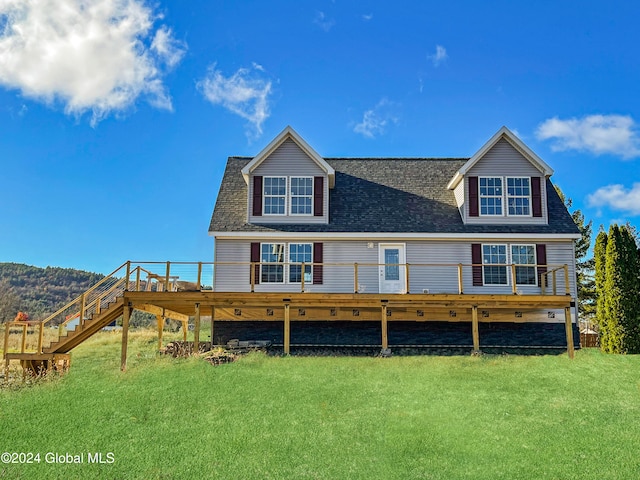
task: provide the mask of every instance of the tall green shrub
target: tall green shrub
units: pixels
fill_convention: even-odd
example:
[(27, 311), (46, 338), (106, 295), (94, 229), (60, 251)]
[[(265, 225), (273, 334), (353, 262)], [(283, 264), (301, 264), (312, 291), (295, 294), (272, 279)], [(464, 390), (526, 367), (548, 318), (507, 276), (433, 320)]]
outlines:
[(620, 230), (617, 224), (613, 224), (610, 228), (607, 242), (605, 264), (604, 301), (604, 314), (606, 318), (606, 341), (603, 350), (609, 353), (625, 353), (625, 341), (621, 318), (624, 313), (623, 308), (623, 277), (624, 275), (622, 265), (623, 254), (622, 249), (622, 240)]
[(640, 265), (638, 258), (636, 243), (633, 233), (627, 225), (620, 228), (621, 240), (621, 274), (622, 278), (621, 293), (621, 305), (622, 315), (620, 320), (625, 333), (625, 350), (629, 353), (640, 353), (640, 303), (638, 300), (638, 293), (640, 290)]
[(605, 310), (605, 296), (606, 260), (606, 252), (608, 237), (607, 232), (601, 231), (597, 235), (594, 248), (595, 278), (595, 285), (597, 294), (596, 303), (596, 321), (599, 327), (600, 337), (600, 346), (603, 351), (607, 351), (608, 339), (608, 333)]

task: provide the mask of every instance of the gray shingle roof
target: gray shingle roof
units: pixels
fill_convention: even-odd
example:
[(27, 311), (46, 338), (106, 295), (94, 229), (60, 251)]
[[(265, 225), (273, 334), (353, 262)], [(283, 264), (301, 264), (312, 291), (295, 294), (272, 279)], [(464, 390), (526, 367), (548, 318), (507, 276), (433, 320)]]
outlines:
[(446, 188), (448, 182), (468, 159), (418, 159), (324, 158), (336, 170), (336, 186), (330, 192), (330, 223), (326, 225), (302, 224), (247, 224), (247, 186), (240, 171), (252, 158), (230, 157), (228, 161), (212, 217), (209, 232), (364, 232), (407, 233), (536, 233), (541, 234), (578, 233), (578, 230), (551, 183), (547, 181), (547, 202), (549, 217), (549, 225), (464, 225), (452, 192)]

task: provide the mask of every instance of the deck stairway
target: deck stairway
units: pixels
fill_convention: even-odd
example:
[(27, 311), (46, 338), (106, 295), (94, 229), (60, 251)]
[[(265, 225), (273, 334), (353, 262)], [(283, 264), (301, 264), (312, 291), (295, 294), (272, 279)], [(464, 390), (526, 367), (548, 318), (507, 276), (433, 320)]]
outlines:
[[(37, 322), (14, 321), (6, 323), (3, 353), (7, 372), (11, 360), (19, 360), (23, 368), (35, 371), (43, 369), (60, 368), (67, 368), (70, 360), (69, 352), (96, 333), (112, 323), (124, 313), (124, 292), (131, 287), (135, 288), (140, 286), (140, 271), (131, 270), (130, 262), (126, 262), (113, 272), (106, 276), (75, 299), (45, 319)], [(133, 275), (137, 275), (137, 282), (132, 282)]]
[(51, 342), (49, 346), (43, 348), (43, 353), (52, 354), (67, 353), (93, 335), (113, 322), (122, 315), (124, 303), (123, 298), (119, 297), (105, 309), (98, 313), (93, 313), (89, 319), (77, 324), (73, 330), (68, 330), (63, 334), (59, 336), (57, 341)]

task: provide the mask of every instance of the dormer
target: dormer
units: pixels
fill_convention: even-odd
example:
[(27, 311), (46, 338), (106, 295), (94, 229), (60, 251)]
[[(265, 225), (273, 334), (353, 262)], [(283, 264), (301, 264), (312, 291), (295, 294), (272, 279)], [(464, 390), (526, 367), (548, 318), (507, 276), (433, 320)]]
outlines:
[(464, 224), (548, 224), (547, 197), (547, 179), (553, 174), (553, 170), (516, 136), (508, 128), (504, 126), (458, 170), (447, 186), (448, 190), (453, 190)]
[(335, 170), (292, 128), (288, 126), (241, 170), (248, 188), (247, 213), (248, 223), (295, 224), (327, 224), (329, 220), (329, 189), (335, 186)]

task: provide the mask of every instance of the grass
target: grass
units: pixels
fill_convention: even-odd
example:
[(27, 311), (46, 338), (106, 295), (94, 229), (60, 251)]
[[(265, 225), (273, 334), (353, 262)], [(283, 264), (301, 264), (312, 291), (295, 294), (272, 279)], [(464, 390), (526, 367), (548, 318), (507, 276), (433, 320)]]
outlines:
[[(132, 332), (127, 373), (119, 372), (119, 334), (101, 333), (75, 350), (72, 369), (66, 376), (25, 388), (0, 390), (0, 452), (40, 452), (41, 464), (0, 464), (0, 478), (27, 479), (107, 478), (112, 479), (178, 479), (182, 478), (271, 479), (624, 479), (637, 478), (640, 467), (640, 356), (607, 356), (596, 351), (579, 351), (573, 362), (565, 356), (403, 357), (382, 358), (272, 357), (254, 353), (230, 365), (213, 367), (199, 358), (181, 359), (162, 358), (153, 353), (158, 341), (152, 332)], [(44, 456), (47, 452), (85, 454), (83, 464), (46, 464)], [(113, 464), (87, 464), (86, 452), (113, 453)]]

